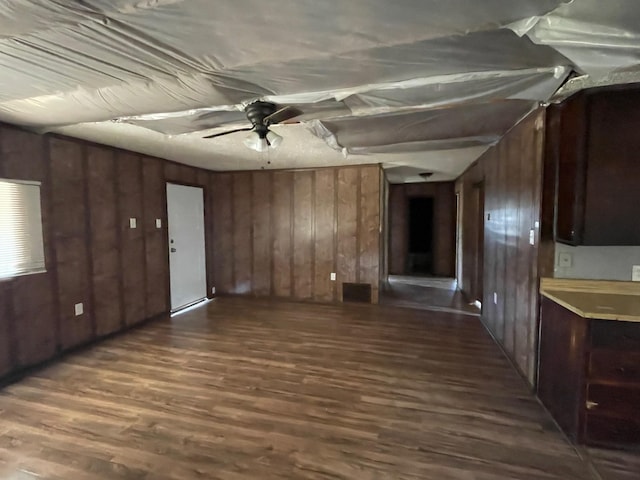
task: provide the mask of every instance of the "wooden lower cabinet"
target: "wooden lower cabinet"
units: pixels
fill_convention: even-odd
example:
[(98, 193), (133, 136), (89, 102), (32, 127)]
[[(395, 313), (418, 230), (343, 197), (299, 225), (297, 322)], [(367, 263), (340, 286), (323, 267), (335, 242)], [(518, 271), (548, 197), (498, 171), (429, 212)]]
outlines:
[(581, 317), (544, 296), (542, 300), (539, 353), (538, 396), (562, 429), (574, 442), (592, 445), (616, 447), (640, 447), (640, 323), (592, 319)]

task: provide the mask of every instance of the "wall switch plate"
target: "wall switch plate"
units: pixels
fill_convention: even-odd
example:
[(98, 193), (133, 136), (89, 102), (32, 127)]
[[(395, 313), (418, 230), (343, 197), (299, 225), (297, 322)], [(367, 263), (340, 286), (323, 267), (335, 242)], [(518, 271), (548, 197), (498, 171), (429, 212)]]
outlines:
[(162, 228), (162, 220), (158, 218), (158, 219), (155, 220), (155, 224), (158, 229)]
[(83, 314), (84, 313), (83, 304), (84, 303), (76, 303), (74, 307), (76, 317), (77, 316), (79, 316)]
[(558, 266), (564, 268), (570, 268), (572, 265), (572, 254), (567, 252), (560, 252), (558, 256)]
[(529, 244), (531, 245), (535, 245), (535, 231), (534, 229), (530, 229), (529, 238)]
[(212, 286), (211, 293), (215, 295), (216, 291), (216, 289), (217, 288), (213, 287)]
[(494, 292), (493, 297), (494, 304), (497, 305), (498, 301), (498, 299), (497, 292)]
[(634, 265), (632, 268), (632, 281), (640, 281), (640, 265)]
[(336, 281), (336, 273), (334, 272), (333, 271), (330, 275), (330, 280), (332, 281)]
[(133, 229), (137, 228), (137, 222), (136, 218), (130, 218), (129, 221), (130, 228)]

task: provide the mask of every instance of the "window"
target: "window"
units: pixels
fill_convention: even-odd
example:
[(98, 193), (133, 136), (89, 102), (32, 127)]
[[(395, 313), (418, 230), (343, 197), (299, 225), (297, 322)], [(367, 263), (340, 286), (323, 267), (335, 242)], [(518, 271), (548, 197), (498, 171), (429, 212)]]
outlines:
[(20, 275), (45, 271), (40, 198), (40, 182), (28, 182), (0, 179), (0, 280)]

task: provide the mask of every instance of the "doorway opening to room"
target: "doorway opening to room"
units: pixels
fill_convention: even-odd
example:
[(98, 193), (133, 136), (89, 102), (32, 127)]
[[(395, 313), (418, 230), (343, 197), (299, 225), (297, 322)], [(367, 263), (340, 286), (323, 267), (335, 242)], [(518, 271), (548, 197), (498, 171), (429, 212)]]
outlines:
[(205, 299), (207, 295), (204, 207), (204, 188), (167, 183), (167, 206), (170, 283), (171, 311), (175, 312), (184, 309)]
[(433, 274), (433, 270), (434, 254), (433, 250), (434, 212), (434, 199), (431, 197), (414, 197), (408, 199), (408, 224), (409, 230), (408, 234), (407, 265), (407, 275), (429, 276)]
[(468, 308), (468, 304), (457, 287), (456, 274), (456, 224), (457, 214), (455, 185), (453, 181), (447, 181), (389, 185), (389, 193), (385, 212), (387, 224), (385, 250), (388, 261), (388, 271), (381, 294), (381, 303), (414, 308), (461, 313), (477, 313)]

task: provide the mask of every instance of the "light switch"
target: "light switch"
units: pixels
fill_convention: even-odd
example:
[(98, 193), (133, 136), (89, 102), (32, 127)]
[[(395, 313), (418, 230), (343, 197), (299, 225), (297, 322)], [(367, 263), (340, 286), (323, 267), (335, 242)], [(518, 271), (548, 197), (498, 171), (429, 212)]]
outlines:
[(632, 269), (632, 281), (640, 281), (640, 265), (634, 265)]
[(79, 303), (75, 304), (75, 315), (78, 316), (82, 315), (84, 312), (83, 307), (83, 303)]
[(494, 292), (493, 297), (494, 304), (497, 305), (498, 301), (498, 299), (497, 292)]
[(158, 218), (158, 219), (155, 220), (156, 228), (158, 229), (162, 228), (162, 220)]
[(535, 230), (531, 228), (529, 236), (529, 241), (530, 245), (535, 245)]
[(130, 218), (130, 228), (133, 229), (137, 228), (137, 222), (136, 218)]
[(331, 272), (330, 276), (330, 280), (332, 281), (336, 281), (336, 274), (335, 272)]

